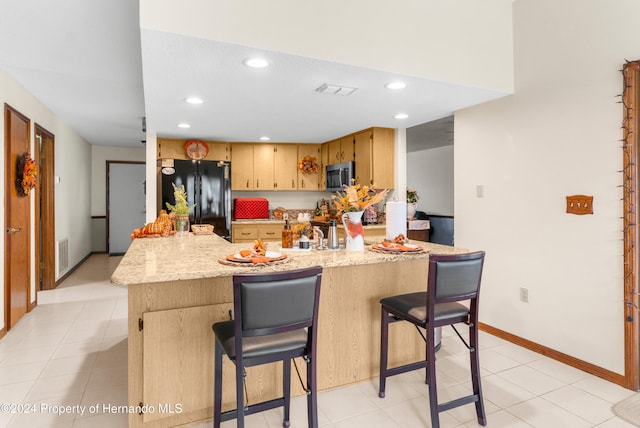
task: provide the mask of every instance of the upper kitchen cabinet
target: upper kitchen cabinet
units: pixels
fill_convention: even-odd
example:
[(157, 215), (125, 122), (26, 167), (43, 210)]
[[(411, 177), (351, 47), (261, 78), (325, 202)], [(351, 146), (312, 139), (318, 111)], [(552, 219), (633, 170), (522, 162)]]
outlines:
[(275, 185), (274, 173), (275, 171), (275, 144), (270, 144), (258, 143), (253, 145), (253, 168), (254, 190), (275, 190)]
[(275, 190), (298, 190), (299, 184), (299, 179), (297, 171), (298, 147), (296, 144), (275, 144), (274, 172)]
[(350, 135), (328, 142), (328, 147), (329, 153), (328, 164), (333, 164), (351, 161), (355, 160), (354, 159), (354, 139), (353, 135)]
[(323, 176), (324, 167), (321, 156), (321, 144), (297, 144), (297, 158), (301, 159), (305, 157), (310, 157), (315, 158), (319, 169), (314, 173), (305, 173), (297, 168), (297, 160), (296, 162), (296, 166), (298, 186), (298, 190), (311, 190), (315, 191), (322, 190), (321, 183), (324, 184)]
[[(157, 159), (175, 159), (186, 160), (190, 159), (187, 154), (185, 146), (188, 141), (194, 141), (189, 139), (161, 138), (157, 138)], [(207, 140), (202, 141), (206, 146), (209, 152), (203, 160), (220, 160), (229, 161), (231, 158), (229, 143)]]
[(354, 134), (355, 146), (355, 169), (357, 182), (363, 185), (372, 186), (377, 189), (390, 188), (395, 188), (395, 130), (390, 128), (382, 128), (375, 127)]
[(231, 145), (232, 165), (231, 169), (232, 173), (232, 190), (254, 190), (254, 145), (250, 143), (235, 143)]
[(320, 180), (320, 190), (326, 190), (326, 167), (329, 163), (329, 143), (325, 143), (321, 145)]

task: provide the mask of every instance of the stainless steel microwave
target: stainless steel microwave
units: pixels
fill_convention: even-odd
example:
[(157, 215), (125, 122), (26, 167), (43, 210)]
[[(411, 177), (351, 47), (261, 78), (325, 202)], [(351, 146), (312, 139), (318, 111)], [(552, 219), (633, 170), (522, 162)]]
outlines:
[(352, 181), (355, 177), (355, 162), (351, 161), (352, 162), (346, 162), (328, 165), (326, 167), (326, 192), (344, 191), (343, 185), (351, 185)]

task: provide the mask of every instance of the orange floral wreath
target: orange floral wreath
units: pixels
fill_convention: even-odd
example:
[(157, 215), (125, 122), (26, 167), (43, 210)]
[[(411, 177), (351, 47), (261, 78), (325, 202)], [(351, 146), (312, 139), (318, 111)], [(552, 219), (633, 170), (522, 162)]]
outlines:
[(306, 156), (298, 160), (298, 169), (302, 172), (308, 174), (314, 174), (318, 172), (318, 168), (317, 158), (310, 156)]
[(34, 161), (28, 152), (25, 152), (17, 158), (16, 179), (16, 187), (20, 196), (28, 196), (37, 183), (37, 176), (38, 172)]

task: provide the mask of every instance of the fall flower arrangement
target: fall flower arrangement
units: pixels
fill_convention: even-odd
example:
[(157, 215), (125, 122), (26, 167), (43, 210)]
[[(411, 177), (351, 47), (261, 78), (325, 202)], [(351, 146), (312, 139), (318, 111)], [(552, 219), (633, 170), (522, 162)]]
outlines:
[(28, 196), (30, 192), (35, 186), (37, 182), (37, 176), (38, 172), (34, 161), (27, 151), (17, 158), (16, 181), (16, 186), (20, 196)]
[(187, 196), (186, 191), (183, 184), (179, 187), (176, 186), (175, 183), (172, 183), (174, 190), (175, 206), (167, 202), (166, 201), (166, 205), (169, 210), (176, 215), (184, 215), (189, 214), (189, 212), (195, 205), (195, 204), (189, 207), (187, 201)]
[(362, 211), (371, 205), (379, 203), (385, 199), (389, 191), (388, 189), (376, 193), (368, 186), (363, 186), (355, 183), (349, 186), (344, 186), (344, 192), (336, 192), (336, 194), (331, 196), (334, 205), (340, 214), (347, 212), (353, 212)]

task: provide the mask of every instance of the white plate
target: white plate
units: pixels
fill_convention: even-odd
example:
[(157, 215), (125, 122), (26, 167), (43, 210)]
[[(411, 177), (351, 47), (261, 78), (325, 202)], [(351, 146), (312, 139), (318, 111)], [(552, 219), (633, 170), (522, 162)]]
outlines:
[(265, 256), (266, 257), (274, 259), (279, 258), (283, 255), (282, 254), (278, 252), (268, 251), (266, 251)]

